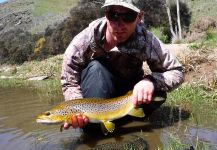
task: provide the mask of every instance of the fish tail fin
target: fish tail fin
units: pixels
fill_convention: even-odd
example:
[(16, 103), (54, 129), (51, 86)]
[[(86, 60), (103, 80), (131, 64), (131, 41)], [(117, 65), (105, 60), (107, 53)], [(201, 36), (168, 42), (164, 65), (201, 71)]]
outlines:
[(145, 117), (145, 114), (142, 108), (134, 108), (127, 114), (135, 117), (141, 117), (139, 118)]
[(115, 124), (109, 121), (103, 121), (101, 124), (101, 128), (105, 136), (106, 134), (107, 136), (108, 132), (110, 132), (110, 133), (114, 131), (115, 127)]

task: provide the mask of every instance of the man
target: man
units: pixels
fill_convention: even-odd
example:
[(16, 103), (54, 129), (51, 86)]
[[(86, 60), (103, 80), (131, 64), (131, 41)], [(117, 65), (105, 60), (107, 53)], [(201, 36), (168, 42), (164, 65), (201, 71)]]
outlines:
[[(166, 92), (174, 89), (180, 85), (183, 81), (182, 65), (165, 49), (164, 49), (156, 37), (144, 28), (143, 22), (144, 12), (139, 9), (132, 0), (106, 0), (102, 8), (104, 9), (105, 17), (95, 20), (85, 29), (74, 38), (66, 50), (64, 57), (61, 78), (63, 93), (66, 100), (70, 100), (78, 98), (98, 97), (103, 98), (109, 98), (119, 96), (125, 94), (128, 90), (133, 90), (133, 102), (135, 106), (139, 105), (143, 107), (146, 115), (148, 115), (158, 108), (166, 100)], [(83, 127), (88, 123), (88, 118), (79, 114), (72, 118), (72, 125), (65, 123), (63, 128), (68, 129), (71, 125), (74, 128)], [(143, 67), (143, 62), (147, 62), (152, 72), (150, 75), (144, 75)], [(164, 97), (162, 101), (157, 103), (153, 100), (155, 96), (159, 96)]]

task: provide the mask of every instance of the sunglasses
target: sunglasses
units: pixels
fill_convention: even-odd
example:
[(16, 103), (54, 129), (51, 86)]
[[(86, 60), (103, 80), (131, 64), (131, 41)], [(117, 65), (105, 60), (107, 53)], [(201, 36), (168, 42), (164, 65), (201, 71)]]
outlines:
[(120, 19), (126, 23), (131, 23), (135, 21), (137, 17), (138, 13), (133, 11), (129, 11), (125, 13), (120, 13), (113, 10), (110, 10), (105, 12), (106, 18), (110, 21), (115, 22), (120, 21)]

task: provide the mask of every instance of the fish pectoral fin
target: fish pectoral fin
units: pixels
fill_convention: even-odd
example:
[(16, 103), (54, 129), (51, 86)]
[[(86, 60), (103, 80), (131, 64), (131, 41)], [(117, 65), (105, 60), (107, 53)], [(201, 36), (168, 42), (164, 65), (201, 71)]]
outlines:
[(141, 117), (139, 118), (145, 117), (145, 116), (144, 112), (142, 108), (134, 108), (127, 114), (135, 117)]
[(104, 121), (101, 123), (101, 127), (104, 134), (105, 134), (106, 136), (109, 131), (110, 133), (114, 131), (115, 127), (115, 124), (109, 121)]
[(61, 124), (60, 128), (60, 132), (64, 131), (63, 130), (64, 124)]
[(101, 123), (101, 129), (104, 135), (107, 135), (108, 133), (108, 131), (103, 123)]

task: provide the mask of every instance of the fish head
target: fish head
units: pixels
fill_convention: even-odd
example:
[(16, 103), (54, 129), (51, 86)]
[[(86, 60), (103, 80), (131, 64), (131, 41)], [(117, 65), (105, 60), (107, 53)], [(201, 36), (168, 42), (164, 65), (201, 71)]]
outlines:
[(68, 116), (67, 115), (63, 110), (49, 110), (51, 111), (47, 111), (37, 116), (36, 121), (37, 123), (48, 124), (55, 124), (62, 123), (66, 121)]

